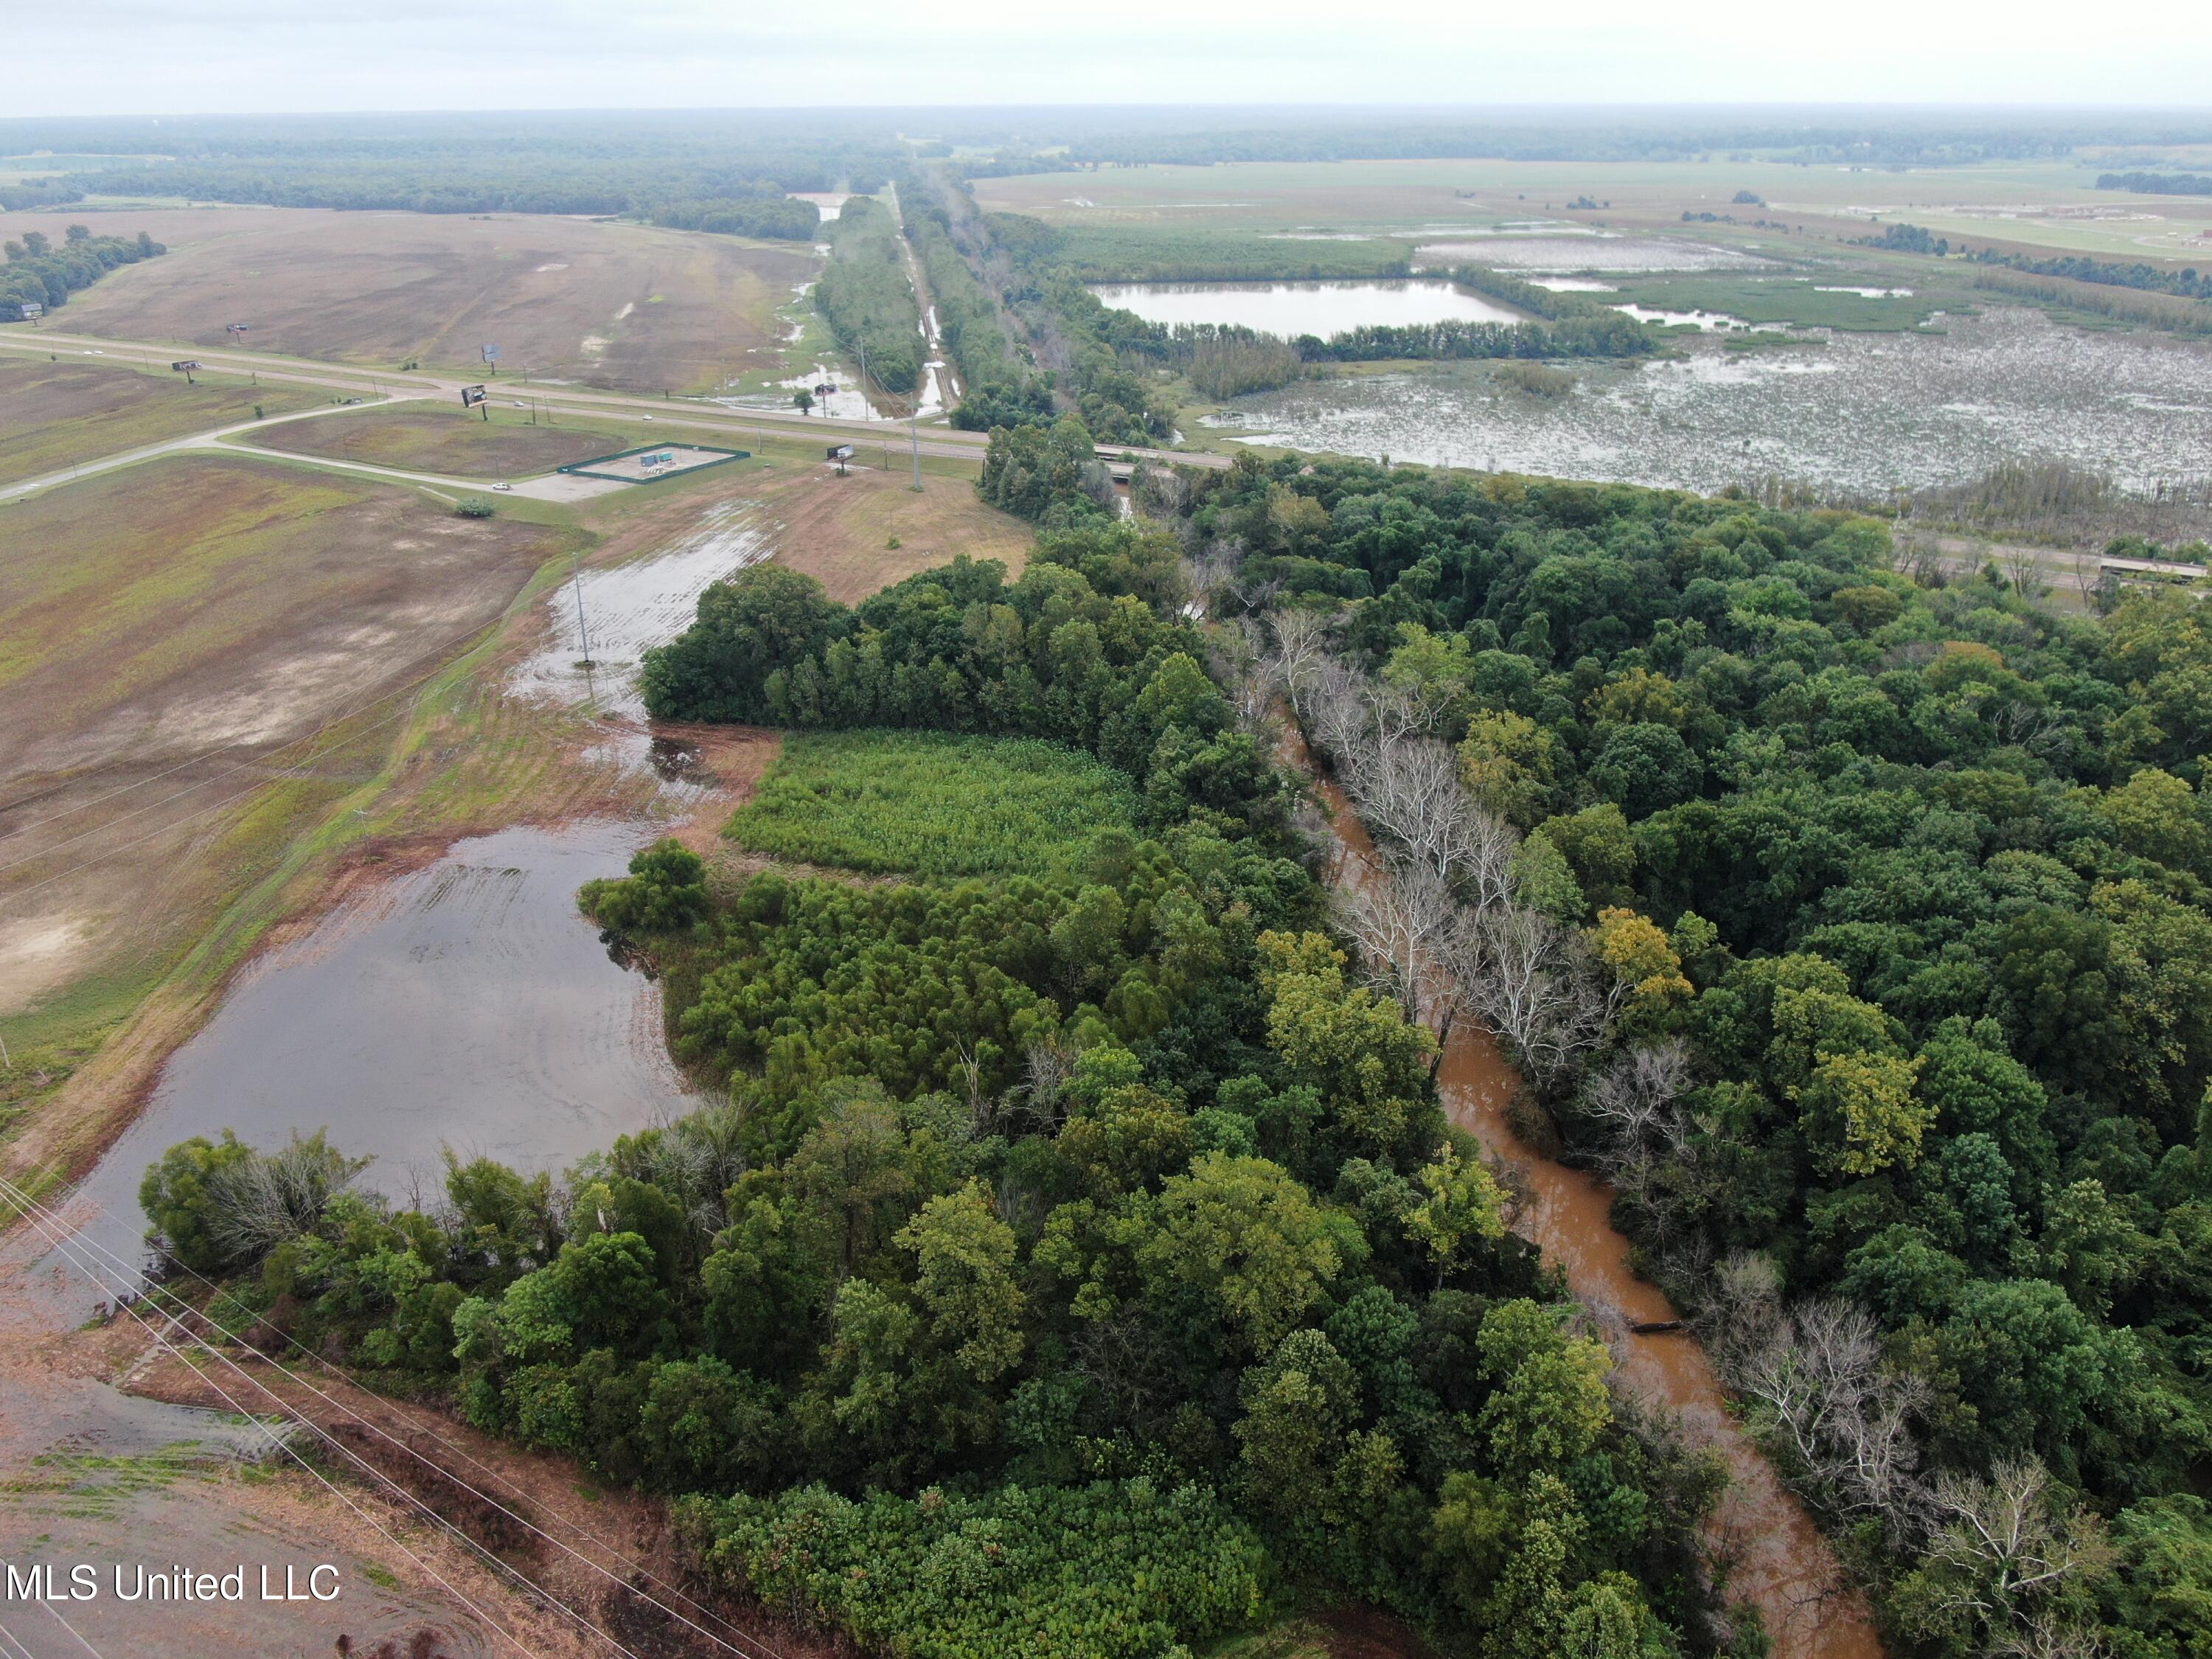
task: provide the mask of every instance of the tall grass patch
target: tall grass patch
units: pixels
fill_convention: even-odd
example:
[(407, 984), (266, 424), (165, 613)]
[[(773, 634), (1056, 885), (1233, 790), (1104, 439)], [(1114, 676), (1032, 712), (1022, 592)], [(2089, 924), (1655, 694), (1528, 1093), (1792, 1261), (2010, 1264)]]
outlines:
[(1091, 757), (1050, 743), (926, 732), (862, 731), (793, 735), (750, 803), (734, 813), (724, 832), (742, 848), (766, 855), (875, 873), (908, 873), (929, 877), (1055, 873), (1078, 860), (1097, 831), (1133, 824), (1138, 800), (1127, 776)]

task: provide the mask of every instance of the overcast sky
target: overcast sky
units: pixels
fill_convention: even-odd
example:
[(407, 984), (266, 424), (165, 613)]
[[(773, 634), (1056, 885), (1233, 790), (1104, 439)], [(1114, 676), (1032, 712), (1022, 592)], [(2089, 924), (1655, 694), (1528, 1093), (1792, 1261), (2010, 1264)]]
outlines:
[(2108, 11), (2034, 0), (1587, 0), (1571, 5), (1481, 0), (1203, 0), (1198, 4), (995, 0), (8, 0), (0, 9), (0, 115), (422, 109), (1171, 102), (2011, 102), (2202, 106), (2212, 102), (2212, 16), (2203, 0), (2139, 0)]

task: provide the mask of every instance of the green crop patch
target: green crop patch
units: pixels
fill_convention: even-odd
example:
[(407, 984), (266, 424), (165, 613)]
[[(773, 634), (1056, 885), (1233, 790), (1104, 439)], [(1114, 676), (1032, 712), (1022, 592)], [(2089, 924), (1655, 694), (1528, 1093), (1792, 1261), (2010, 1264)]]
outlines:
[(792, 737), (753, 801), (734, 813), (725, 833), (745, 849), (771, 856), (875, 873), (902, 872), (928, 877), (1056, 873), (1076, 860), (1098, 830), (1132, 826), (1138, 801), (1124, 775), (1089, 757), (1050, 743), (922, 732), (863, 731)]

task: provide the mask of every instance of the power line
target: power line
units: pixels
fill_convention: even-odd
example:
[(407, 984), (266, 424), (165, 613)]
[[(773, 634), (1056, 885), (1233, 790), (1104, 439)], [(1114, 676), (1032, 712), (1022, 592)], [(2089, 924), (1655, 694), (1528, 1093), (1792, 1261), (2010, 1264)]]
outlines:
[[(532, 1650), (344, 1494), (259, 1415), (243, 1407), (234, 1395), (202, 1371), (199, 1378), (240, 1418), (259, 1424), (274, 1444), (483, 1622), (530, 1659), (538, 1659)], [(276, 1404), (280, 1412), (314, 1433), (425, 1512), (435, 1525), (454, 1534), (492, 1562), (530, 1583), (526, 1575), (501, 1562), (386, 1476), (381, 1476), (263, 1385), (255, 1384)], [(102, 1291), (109, 1288), (96, 1268), (86, 1267), (41, 1217), (39, 1206), (21, 1198), (11, 1182), (0, 1182), (0, 1199), (9, 1203), (75, 1267)], [(253, 1379), (234, 1362), (195, 1335), (173, 1316), (159, 1309), (161, 1317), (220, 1362), (251, 1382)], [(155, 1329), (119, 1295), (116, 1302), (163, 1350), (183, 1360), (184, 1355), (176, 1344)], [(533, 1583), (530, 1586), (550, 1601), (554, 1600)]]
[[(264, 1353), (261, 1357), (277, 1374), (351, 1419), (369, 1431), (568, 1555), (731, 1653), (744, 1655), (743, 1650), (647, 1593), (629, 1583), (570, 1546), (556, 1538), (489, 1494), (465, 1482), (360, 1413), (332, 1397)], [(392, 1402), (372, 1394), (288, 1333), (281, 1333), (285, 1342), (349, 1386), (368, 1394), (402, 1419), (488, 1475), (513, 1489), (513, 1485), (462, 1448), (412, 1417)], [(715, 1615), (585, 1528), (556, 1516), (561, 1525), (593, 1542), (617, 1562), (720, 1622), (768, 1659), (782, 1659), (781, 1655)], [(115, 1252), (80, 1230), (78, 1236), (83, 1243), (125, 1271), (130, 1271)], [(179, 1262), (179, 1270), (219, 1297), (235, 1302), (221, 1286)], [(0, 1178), (0, 1196), (13, 1196), (17, 1202), (24, 1201), (21, 1187)], [(112, 1211), (95, 1201), (80, 1198), (96, 1215), (118, 1220)], [(234, 1336), (210, 1311), (204, 1316), (225, 1336)], [(40, 1166), (40, 1172), (51, 1176), (53, 1172)], [(59, 1213), (48, 1205), (49, 1214)]]

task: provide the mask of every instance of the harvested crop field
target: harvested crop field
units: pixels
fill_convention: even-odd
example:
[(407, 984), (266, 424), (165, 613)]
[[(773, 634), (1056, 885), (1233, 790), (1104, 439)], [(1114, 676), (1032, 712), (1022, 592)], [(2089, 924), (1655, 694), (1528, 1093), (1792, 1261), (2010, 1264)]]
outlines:
[(10, 483), (64, 469), (77, 463), (254, 418), (257, 405), (270, 416), (325, 403), (328, 394), (299, 386), (252, 386), (241, 380), (208, 380), (189, 386), (182, 376), (130, 368), (0, 356), (0, 483)]
[(62, 984), (88, 1005), (130, 999), (249, 872), (264, 867), (308, 815), (374, 772), (407, 702), (389, 694), (449, 659), (502, 611), (566, 532), (513, 521), (460, 520), (416, 492), (251, 459), (182, 456), (52, 490), (6, 510), (15, 556), (0, 567), (0, 692), (16, 717), (0, 727), (0, 894), (11, 925), (0, 946), (1, 1012), (40, 1009)]
[[(82, 215), (99, 232), (147, 230), (170, 247), (167, 255), (118, 270), (76, 296), (54, 321), (78, 332), (213, 347), (227, 343), (226, 325), (246, 322), (256, 349), (392, 368), (413, 359), (427, 368), (478, 366), (482, 345), (499, 346), (501, 375), (561, 379), (633, 392), (708, 391), (734, 374), (781, 362), (775, 311), (819, 264), (807, 247), (772, 247), (707, 234), (547, 216), (469, 216), (225, 207)], [(52, 214), (0, 216), (0, 234), (55, 227)]]
[(908, 576), (947, 562), (957, 555), (1003, 562), (1012, 576), (1020, 574), (1035, 537), (1030, 526), (982, 502), (965, 478), (925, 475), (921, 493), (914, 493), (902, 473), (857, 468), (842, 479), (825, 468), (809, 468), (785, 479), (766, 493), (772, 511), (781, 522), (773, 539), (776, 561), (818, 577), (834, 599), (852, 604)]
[(532, 476), (604, 453), (612, 446), (629, 441), (629, 434), (575, 426), (533, 425), (509, 413), (489, 420), (441, 406), (380, 409), (273, 426), (252, 436), (255, 445), (275, 450), (397, 468), (429, 471), (458, 477), (495, 478)]

